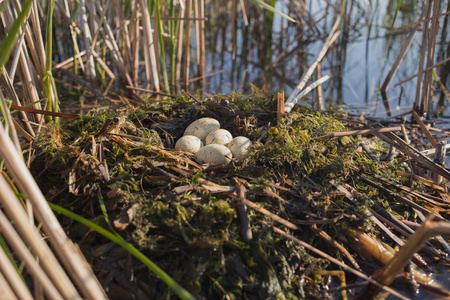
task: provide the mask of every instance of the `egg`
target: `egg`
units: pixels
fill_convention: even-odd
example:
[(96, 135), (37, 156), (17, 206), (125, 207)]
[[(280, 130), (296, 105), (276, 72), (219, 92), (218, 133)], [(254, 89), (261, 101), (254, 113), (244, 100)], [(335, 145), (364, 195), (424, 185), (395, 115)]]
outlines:
[(220, 164), (225, 164), (231, 161), (232, 157), (232, 153), (230, 149), (229, 149), (223, 145), (215, 144), (211, 144), (203, 147), (196, 153), (195, 157), (202, 163), (207, 163), (215, 165)]
[(191, 135), (185, 135), (178, 140), (175, 145), (175, 150), (181, 150), (195, 154), (203, 145), (203, 143), (198, 137)]
[(201, 140), (203, 141), (209, 133), (216, 129), (220, 129), (220, 124), (216, 119), (205, 117), (207, 118), (202, 118), (195, 121), (189, 125), (186, 129), (184, 133), (184, 135), (192, 135), (197, 137)]
[(252, 142), (247, 138), (243, 136), (237, 136), (239, 137), (235, 137), (233, 140), (232, 139), (228, 145), (228, 147), (232, 153), (232, 155), (236, 158), (242, 158), (247, 154), (248, 150), (252, 145)]
[(206, 137), (205, 142), (206, 145), (213, 144), (227, 145), (233, 138), (230, 132), (224, 129), (216, 129), (208, 134)]

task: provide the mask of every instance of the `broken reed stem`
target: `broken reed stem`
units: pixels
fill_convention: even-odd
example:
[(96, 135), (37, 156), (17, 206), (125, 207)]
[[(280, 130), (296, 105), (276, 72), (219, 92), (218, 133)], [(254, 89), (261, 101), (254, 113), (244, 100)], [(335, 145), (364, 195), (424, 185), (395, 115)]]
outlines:
[(422, 131), (425, 135), (434, 148), (436, 148), (438, 144), (437, 143), (435, 139), (430, 132), (419, 116), (416, 111), (412, 111), (412, 115), (420, 127)]
[(332, 32), (323, 47), (321, 51), (316, 59), (310, 67), (302, 77), (299, 83), (294, 90), (286, 102), (285, 110), (288, 114), (292, 108), (296, 103), (298, 101), (297, 96), (302, 90), (311, 76), (317, 66), (325, 55), (328, 49), (340, 35), (340, 31), (336, 32), (336, 33)]
[[(316, 109), (320, 111), (324, 111), (325, 109), (323, 101), (322, 89), (322, 85), (318, 85), (317, 90), (317, 94)], [(321, 65), (320, 62), (317, 66), (317, 78), (321, 78)]]
[(299, 230), (299, 227), (296, 225), (278, 216), (263, 208), (251, 201), (246, 199), (244, 199), (244, 203), (248, 206), (254, 209), (278, 222), (291, 229), (295, 230)]
[[(393, 259), (388, 262), (383, 268), (375, 273), (373, 277), (379, 283), (384, 286), (387, 286), (391, 284), (395, 278), (402, 270), (410, 260), (414, 254), (422, 248), (430, 236), (438, 234), (450, 234), (450, 225), (446, 222), (434, 222), (432, 221), (435, 215), (433, 212), (408, 240), (404, 246), (397, 252)], [(362, 299), (367, 299), (375, 297), (381, 291), (379, 285), (376, 286), (370, 285), (358, 296)]]
[[(341, 4), (341, 11), (339, 16), (334, 24), (324, 45), (322, 49), (316, 59), (313, 63), (303, 75), (299, 83), (294, 90), (286, 102), (286, 105), (294, 100), (294, 99), (302, 90), (313, 73), (315, 69), (327, 52), (329, 47), (333, 44), (340, 34), (340, 31), (337, 31), (343, 16), (344, 10), (347, 1), (343, 0)], [(295, 104), (295, 103), (289, 108), (284, 110), (289, 113), (292, 108)]]
[(396, 131), (400, 131), (402, 127), (398, 126), (393, 127), (379, 128), (365, 129), (346, 131), (339, 131), (328, 134), (319, 137), (317, 138), (323, 140), (328, 139), (334, 137), (351, 136), (358, 135), (371, 134), (389, 132)]
[[(444, 141), (438, 143), (436, 147), (434, 162), (438, 164), (438, 165), (445, 166), (446, 148), (447, 143), (444, 139)], [(434, 183), (439, 184), (441, 183), (443, 178), (442, 177), (439, 173), (434, 172), (433, 171), (432, 176)]]
[(284, 92), (282, 93), (278, 93), (277, 104), (277, 119), (280, 120), (282, 119), (285, 113), (284, 108)]
[(252, 240), (253, 238), (250, 221), (248, 217), (245, 202), (246, 198), (245, 196), (246, 190), (244, 186), (240, 183), (238, 179), (235, 179), (236, 182), (235, 189), (237, 196), (236, 205), (236, 209), (238, 217), (240, 222), (241, 232), (241, 236), (243, 241), (248, 242)]
[(361, 271), (361, 269), (359, 265), (353, 257), (345, 247), (344, 247), (336, 241), (324, 231), (318, 228), (316, 224), (312, 224), (310, 227), (313, 232), (319, 237), (330, 245), (334, 247), (340, 251), (351, 263), (355, 269)]
[(384, 94), (386, 95), (387, 90), (391, 82), (406, 54), (409, 48), (413, 41), (415, 36), (418, 31), (421, 24), (423, 23), (419, 22), (424, 19), (424, 12), (423, 10), (421, 14), (419, 17), (419, 21), (412, 29), (411, 32), (407, 38), (401, 49), (399, 54), (396, 59), (391, 69), (385, 79), (385, 80), (382, 85), (380, 91)]
[(345, 270), (350, 272), (366, 280), (380, 288), (392, 294), (401, 299), (406, 300), (410, 299), (402, 295), (396, 291), (386, 286), (382, 285), (373, 279), (369, 277), (363, 273), (345, 264), (331, 256), (316, 248), (312, 246), (307, 243), (300, 240), (278, 228), (273, 226), (274, 231), (291, 240), (309, 250), (317, 254), (335, 264), (341, 267)]
[(288, 113), (292, 110), (293, 106), (303, 97), (306, 95), (312, 90), (323, 83), (323, 82), (327, 81), (330, 77), (329, 75), (326, 75), (314, 82), (306, 88), (295, 97), (290, 102), (285, 105), (285, 111)]

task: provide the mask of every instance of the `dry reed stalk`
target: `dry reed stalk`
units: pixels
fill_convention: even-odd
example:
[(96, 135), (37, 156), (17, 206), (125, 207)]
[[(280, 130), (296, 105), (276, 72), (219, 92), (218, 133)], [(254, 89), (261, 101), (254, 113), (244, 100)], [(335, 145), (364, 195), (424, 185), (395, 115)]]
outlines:
[[(446, 150), (447, 142), (445, 141), (441, 142), (440, 141), (436, 147), (436, 151), (435, 155), (434, 160), (437, 164), (444, 165), (445, 167)], [(442, 176), (435, 172), (432, 175), (433, 180), (436, 184), (440, 184), (442, 181)]]
[(174, 80), (177, 86), (178, 91), (180, 89), (181, 77), (182, 59), (183, 49), (184, 37), (184, 33), (183, 18), (185, 18), (185, 13), (184, 5), (181, 6), (180, 14), (179, 15), (181, 20), (179, 23), (176, 41), (176, 46), (177, 52), (176, 50), (175, 65), (175, 69)]
[(113, 72), (101, 58), (95, 51), (93, 49), (91, 53), (95, 60), (98, 64), (106, 73), (111, 79), (115, 79), (117, 78)]
[[(200, 16), (199, 6), (200, 4), (200, 0), (193, 0), (194, 2), (193, 6), (194, 10), (194, 21), (195, 34), (196, 50), (196, 55), (197, 65), (199, 64), (200, 60), (200, 50), (199, 52), (200, 46), (200, 24), (199, 20)], [(197, 70), (197, 76), (199, 76), (198, 74), (199, 70)]]
[(296, 87), (286, 102), (285, 106), (285, 112), (289, 113), (298, 100), (298, 95), (303, 89), (309, 79), (313, 73), (316, 67), (324, 57), (328, 49), (334, 42), (338, 37), (340, 35), (340, 31), (336, 32), (335, 31), (337, 28), (336, 24), (339, 24), (340, 19), (337, 20), (328, 38), (318, 56), (314, 62), (304, 74), (300, 80), (299, 84)]
[(245, 26), (248, 26), (249, 22), (248, 21), (247, 13), (246, 11), (245, 4), (244, 0), (240, 0), (241, 11), (242, 11), (244, 23)]
[[(127, 22), (123, 19), (125, 19), (123, 15), (123, 10), (120, 10), (121, 14), (120, 13), (121, 21), (121, 27), (123, 31), (123, 36), (124, 42), (123, 40), (124, 50), (123, 48), (124, 55), (123, 53), (125, 63), (128, 67), (131, 75), (131, 79), (134, 84), (137, 84), (136, 77), (132, 75), (134, 75), (134, 61), (133, 56), (135, 52), (133, 50), (131, 41), (130, 37), (133, 37), (130, 32), (130, 25), (132, 28), (134, 24), (131, 20), (127, 20), (130, 22)], [(133, 15), (133, 12), (130, 14)], [(132, 33), (135, 34), (135, 32)]]
[[(445, 59), (433, 65), (432, 66), (425, 69), (424, 72), (432, 70), (440, 66), (445, 64), (450, 61), (450, 57)], [(405, 79), (394, 84), (394, 87), (396, 87), (403, 84), (404, 83), (411, 80), (419, 75), (419, 73), (417, 73)]]
[(404, 300), (408, 300), (410, 299), (402, 295), (396, 291), (386, 286), (381, 285), (381, 284), (369, 277), (363, 273), (351, 267), (318, 249), (310, 245), (309, 244), (298, 239), (284, 231), (276, 227), (272, 227), (274, 231), (287, 238), (302, 246), (308, 250), (313, 252), (317, 254), (335, 264), (339, 266), (343, 269), (352, 273), (359, 277), (364, 279), (375, 285), (380, 288), (394, 295), (400, 299)]
[(390, 142), (384, 138), (384, 135), (380, 137), (387, 142), (394, 146), (399, 150), (404, 153), (408, 155), (413, 159), (431, 170), (438, 173), (448, 180), (450, 180), (450, 173), (448, 170), (437, 164), (424, 155), (419, 151), (412, 147), (392, 132), (388, 132), (390, 133), (385, 133)]
[(5, 124), (9, 124), (9, 129), (11, 133), (11, 136), (16, 147), (20, 153), (21, 149), (19, 141), (17, 135), (16, 126), (13, 121), (9, 107), (4, 98), (1, 92), (0, 93), (0, 98), (2, 109), (1, 111), (5, 111), (5, 115), (2, 115), (2, 122), (5, 122)]
[(24, 38), (25, 36), (25, 29), (24, 31), (22, 27), (20, 35), (16, 43), (15, 48), (11, 54), (11, 55), (13, 58), (12, 62), (11, 63), (11, 67), (9, 71), (10, 76), (13, 78), (14, 78), (18, 63), (21, 53), (20, 53), (22, 50), (22, 46), (25, 40)]
[[(439, 27), (439, 22), (438, 18), (440, 7), (440, 0), (434, 0), (433, 5), (433, 14), (431, 22), (431, 26), (428, 39), (427, 59), (426, 64), (426, 70), (424, 76), (424, 81), (426, 84), (423, 88), (422, 100), (426, 115), (428, 120), (430, 118), (431, 108), (431, 102), (432, 76), (432, 70), (428, 70), (434, 63), (434, 58), (436, 42), (436, 38), (438, 33)], [(427, 26), (426, 22), (424, 26)]]
[[(374, 279), (383, 286), (387, 286), (391, 284), (395, 278), (410, 260), (414, 253), (415, 253), (421, 249), (427, 241), (429, 237), (438, 234), (450, 234), (450, 224), (447, 222), (433, 222), (434, 214), (430, 214), (426, 221), (422, 224), (408, 240), (406, 244), (396, 253), (395, 257), (388, 262), (382, 269), (374, 274)], [(373, 298), (380, 292), (379, 285), (376, 286), (370, 285), (358, 296), (363, 299)]]
[[(317, 90), (317, 94), (316, 109), (320, 111), (324, 111), (325, 109), (323, 101), (322, 90), (322, 86), (320, 85), (318, 85)], [(320, 62), (317, 66), (317, 78), (321, 78), (321, 65)]]
[(240, 221), (241, 229), (240, 231), (243, 241), (248, 242), (253, 239), (253, 235), (251, 229), (251, 225), (250, 221), (248, 217), (245, 203), (246, 197), (246, 190), (243, 184), (236, 178), (234, 178), (235, 182), (236, 182), (235, 189), (237, 195), (236, 204), (236, 209), (239, 221)]
[[(51, 299), (63, 299), (61, 294), (46, 274), (32, 254), (25, 243), (22, 240), (19, 234), (17, 233), (4, 213), (0, 209), (0, 227), (2, 230), (2, 234), (8, 242), (8, 243), (20, 259), (25, 265), (27, 270), (31, 275), (35, 281), (35, 283), (41, 285), (47, 297)], [(6, 201), (3, 197), (10, 196), (14, 199), (14, 195), (7, 183), (1, 175), (0, 184), (1, 188), (7, 190), (1, 195), (3, 202)], [(46, 258), (38, 257), (39, 261)], [(72, 287), (75, 291), (75, 287)]]
[(284, 108), (284, 92), (282, 93), (278, 93), (277, 104), (277, 120), (279, 120), (283, 117), (285, 113)]
[[(155, 53), (155, 62), (156, 60), (155, 69), (157, 73), (157, 74), (161, 74), (161, 64), (162, 58), (160, 41), (159, 36), (159, 29), (158, 22), (157, 18), (152, 18), (150, 15), (150, 21), (152, 25), (152, 37), (154, 45)], [(160, 79), (160, 83), (165, 81), (163, 80), (165, 79), (158, 78)], [(156, 10), (156, 6), (154, 9)], [(163, 32), (160, 34), (164, 34)]]
[[(30, 247), (39, 258), (40, 263), (63, 297), (67, 299), (81, 299), (75, 288), (48, 246), (43, 240), (41, 234), (29, 219), (22, 205), (14, 194), (8, 187), (8, 185), (3, 176), (0, 176), (0, 186), (2, 207), (7, 213), (9, 217), (14, 224), (24, 240), (28, 243), (24, 248)], [(3, 155), (8, 149), (0, 149), (3, 160), (5, 159), (6, 164), (11, 163)], [(8, 235), (13, 233), (9, 232), (5, 232), (3, 233), (10, 243), (14, 243), (13, 242)], [(8, 220), (5, 225), (2, 220), (2, 228), (7, 228)], [(3, 144), (3, 148), (11, 147), (9, 145)], [(13, 148), (8, 150), (11, 152), (16, 152)], [(19, 247), (15, 250), (19, 251)], [(3, 127), (0, 131), (3, 131)]]
[(237, 9), (237, 2), (236, 0), (232, 0), (231, 3), (231, 11), (232, 15), (231, 19), (232, 29), (232, 60), (234, 61), (236, 57), (236, 51), (237, 45), (236, 47), (237, 35), (236, 21)]
[(139, 0), (141, 14), (141, 20), (143, 24), (144, 48), (144, 56), (147, 80), (153, 85), (153, 89), (158, 92), (160, 91), (160, 86), (157, 66), (156, 59), (155, 49), (155, 45), (153, 41), (153, 37), (150, 16), (148, 10), (148, 4), (147, 0)]
[(311, 84), (306, 88), (304, 89), (288, 103), (285, 105), (285, 109), (288, 113), (298, 101), (310, 92), (315, 88), (319, 86), (330, 78), (330, 76), (328, 75), (326, 75), (324, 76)]
[[(0, 250), (0, 274), (3, 274), (4, 278), (6, 279), (4, 284), (0, 284), (3, 288), (0, 288), (0, 295), (6, 299), (18, 299), (14, 296), (17, 295), (20, 299), (31, 300), (33, 299), (28, 289), (12, 265), (12, 264), (2, 247)], [(6, 287), (10, 287), (11, 295), (7, 294), (4, 294), (4, 289)], [(4, 228), (1, 224), (2, 222), (0, 219), (0, 232), (4, 232)], [(0, 215), (4, 215), (3, 214), (0, 209)], [(6, 222), (10, 225), (8, 221)]]
[[(86, 54), (86, 50), (84, 50), (73, 56), (65, 60), (60, 63), (57, 64), (52, 68), (57, 69), (62, 68), (70, 64), (70, 66), (71, 68), (75, 59), (82, 64), (79, 65), (83, 65), (82, 62), (82, 57)], [(66, 69), (68, 68), (67, 66)]]
[(413, 41), (415, 36), (418, 31), (421, 24), (421, 22), (424, 18), (425, 16), (424, 12), (426, 11), (424, 9), (418, 19), (419, 20), (413, 28), (402, 47), (399, 54), (396, 59), (391, 69), (385, 79), (380, 89), (383, 99), (387, 99), (387, 97), (386, 93), (389, 86), (400, 65), (400, 64), (403, 60), (409, 48)]
[(317, 227), (317, 224), (312, 224), (310, 227), (313, 232), (320, 238), (333, 247), (334, 247), (344, 255), (350, 261), (354, 268), (360, 271), (362, 271), (358, 263), (357, 262), (345, 247), (340, 244), (325, 232)]
[[(120, 72), (120, 76), (123, 76), (125, 81), (130, 85), (132, 85), (132, 81), (130, 77), (119, 48), (117, 43), (114, 38), (114, 34), (108, 22), (103, 22), (103, 26), (106, 32), (104, 32), (104, 40), (106, 44), (110, 49), (116, 62)], [(103, 9), (99, 1), (97, 0), (97, 9), (100, 14), (103, 15)], [(157, 74), (153, 75), (157, 77)], [(158, 84), (159, 86), (159, 81)]]
[[(12, 104), (14, 104), (18, 106), (22, 106), (14, 88), (13, 87), (10, 77), (8, 75), (7, 70), (6, 72), (5, 68), (0, 76), (0, 84), (3, 88), (6, 93), (7, 97), (12, 100)], [(21, 123), (24, 129), (30, 136), (34, 137), (35, 135), (34, 131), (29, 122), (27, 114), (21, 111), (17, 112), (19, 122)]]
[(191, 31), (190, 26), (190, 22), (192, 7), (192, 1), (194, 0), (187, 0), (185, 15), (186, 19), (186, 33), (184, 37), (184, 68), (184, 85), (186, 90), (190, 89), (189, 88), (189, 76), (190, 54), (190, 37)]
[(318, 139), (328, 139), (334, 137), (351, 136), (368, 134), (383, 133), (395, 131), (400, 131), (402, 127), (398, 126), (394, 126), (396, 127), (375, 128), (369, 129), (364, 129), (347, 131), (333, 132), (329, 134), (322, 136), (318, 137)]
[(200, 44), (198, 49), (196, 50), (199, 52), (198, 71), (198, 75), (201, 79), (201, 87), (202, 91), (205, 85), (205, 52), (206, 54), (205, 45), (205, 23), (204, 4), (205, 6), (204, 0), (198, 0), (197, 4), (198, 2), (199, 18), (201, 19), (196, 22), (199, 23), (199, 30), (198, 34), (199, 44)]
[[(96, 24), (95, 25), (92, 29), (94, 29), (94, 34), (92, 37), (92, 39), (89, 51), (86, 51), (86, 59), (88, 60), (90, 59), (90, 55), (93, 55), (94, 50), (95, 52), (95, 47), (97, 43), (97, 40), (99, 36), (103, 22), (105, 21), (107, 9), (110, 2), (110, 0), (107, 0), (104, 4), (102, 13), (100, 15), (98, 24), (93, 17), (91, 17), (92, 23)], [(95, 12), (95, 8), (92, 2), (90, 1), (89, 0), (90, 15), (92, 15), (93, 16)]]
[[(27, 42), (27, 48), (30, 52), (32, 56), (37, 70), (42, 76), (41, 72), (45, 72), (45, 50), (43, 44), (42, 38), (37, 37), (34, 35), (38, 34), (42, 37), (41, 34), (39, 21), (36, 13), (38, 10), (36, 1), (30, 9), (30, 14), (28, 20), (24, 25), (22, 29), (25, 33), (25, 37)], [(16, 16), (16, 8), (21, 11), (21, 2), (16, 0), (14, 3), (13, 9)], [(30, 22), (32, 26), (33, 32), (30, 27)], [(23, 47), (26, 45), (22, 44), (19, 46)], [(23, 52), (22, 55), (26, 55)]]
[[(413, 109), (419, 113), (419, 115), (423, 115), (423, 103), (420, 102), (420, 92), (423, 82), (423, 73), (424, 65), (423, 67), (425, 56), (427, 39), (426, 38), (428, 31), (428, 25), (424, 24), (422, 33), (422, 37), (420, 51), (419, 65), (417, 82), (416, 89), (415, 100), (414, 104)], [(425, 18), (429, 18), (430, 15), (431, 3), (434, 0), (427, 0), (423, 9), (426, 13)]]
[(413, 117), (420, 127), (422, 131), (425, 135), (434, 148), (435, 148), (439, 145), (438, 144), (435, 139), (430, 132), (427, 127), (423, 122), (417, 113), (418, 112), (413, 111), (412, 114)]
[(129, 34), (131, 38), (131, 46), (130, 44), (131, 49), (130, 51), (132, 56), (132, 60), (131, 60), (134, 72), (132, 73), (134, 82), (136, 87), (139, 80), (139, 65), (140, 57), (139, 53), (140, 39), (140, 32), (139, 27), (140, 13), (139, 13), (137, 1), (131, 1), (131, 16), (129, 28)]
[[(0, 271), (0, 293), (5, 299), (16, 300), (18, 299), (9, 285), (9, 284), (6, 280), (6, 279)], [(22, 298), (25, 299), (34, 299), (31, 297), (27, 298)]]
[[(33, 45), (34, 45), (34, 40), (30, 38), (31, 34), (27, 22), (25, 26), (27, 42), (27, 47), (25, 47), (25, 44), (22, 44), (21, 51), (19, 51), (20, 55), (18, 69), (20, 78), (23, 84), (23, 98), (29, 101), (29, 103), (33, 103), (33, 107), (37, 109), (41, 108), (39, 101), (39, 95), (40, 85), (36, 83), (35, 70), (31, 64), (31, 60), (28, 55), (28, 51), (27, 48), (29, 48), (32, 54), (35, 53)], [(16, 6), (20, 8), (20, 3), (15, 3), (15, 5), (8, 5), (2, 16), (7, 28), (13, 23), (16, 13)], [(34, 120), (38, 122), (41, 120), (41, 116), (33, 115)], [(38, 60), (35, 61), (38, 63)]]
[(245, 199), (243, 200), (244, 204), (250, 207), (267, 216), (287, 227), (294, 230), (299, 230), (300, 228), (296, 225), (278, 216), (263, 208), (257, 204), (249, 200)]
[(82, 33), (82, 37), (86, 53), (87, 58), (85, 68), (87, 77), (91, 83), (94, 83), (96, 78), (95, 73), (95, 67), (93, 58), (90, 53), (91, 49), (91, 45), (90, 40), (91, 35), (87, 17), (86, 4), (86, 0), (79, 0), (80, 14), (80, 25)]
[[(27, 198), (33, 206), (34, 211), (38, 221), (43, 224), (43, 228), (56, 252), (75, 281), (85, 297), (89, 299), (106, 299), (106, 295), (94, 275), (92, 271), (77, 247), (68, 239), (65, 233), (46, 201), (30, 172), (24, 163), (19, 152), (17, 152), (11, 140), (2, 125), (0, 128), (0, 157), (4, 160), (8, 170), (19, 189)], [(2, 202), (2, 206), (8, 213), (10, 217), (16, 220), (15, 224), (20, 233), (33, 249), (41, 258), (41, 262), (44, 268), (54, 282), (58, 285), (61, 292), (65, 299), (75, 299), (79, 297), (77, 292), (72, 286), (72, 284), (54, 256), (47, 244), (42, 240), (41, 236), (32, 223), (26, 221), (27, 217), (21, 205), (14, 196), (8, 197)], [(0, 192), (6, 192), (2, 188)]]
[[(29, 46), (31, 45), (37, 49), (34, 51), (30, 51), (34, 59), (34, 63), (38, 72), (42, 79), (46, 72), (46, 67), (45, 69), (46, 61), (45, 48), (43, 38), (39, 16), (39, 10), (38, 3), (39, 2), (35, 1), (30, 13), (30, 22), (33, 28), (33, 35), (27, 44)], [(34, 40), (34, 42), (31, 41)]]
[[(328, 49), (334, 42), (341, 33), (337, 30), (341, 22), (344, 9), (344, 5), (347, 3), (344, 0), (341, 5), (341, 12), (339, 16), (333, 25), (333, 26), (324, 45), (323, 46), (316, 59), (308, 69), (302, 76), (299, 83), (294, 90), (286, 102), (286, 104), (290, 103), (303, 89), (309, 79), (313, 73), (315, 69), (325, 55)], [(288, 113), (290, 112), (290, 108), (287, 112)]]
[[(72, 22), (69, 23), (69, 28), (71, 37), (75, 52), (75, 56), (78, 57), (80, 56), (80, 50), (79, 50), (77, 38), (76, 33), (72, 24)], [(62, 8), (60, 3), (57, 1), (55, 1), (55, 3), (58, 7), (59, 5), (60, 10), (64, 10), (65, 12), (69, 17), (70, 20), (70, 11), (69, 7), (68, 0), (64, 0), (64, 8)], [(85, 68), (84, 64), (82, 60), (79, 60), (80, 67), (83, 73), (84, 71), (85, 73)]]

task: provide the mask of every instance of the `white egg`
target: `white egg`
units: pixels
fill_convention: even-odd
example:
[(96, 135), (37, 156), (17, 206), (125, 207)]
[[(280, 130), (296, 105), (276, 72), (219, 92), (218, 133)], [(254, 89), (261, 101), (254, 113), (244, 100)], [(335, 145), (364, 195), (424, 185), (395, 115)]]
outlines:
[(228, 145), (228, 147), (231, 151), (233, 155), (233, 157), (238, 158), (242, 158), (247, 154), (248, 150), (252, 145), (252, 142), (247, 138), (243, 136), (238, 136), (233, 139)]
[(201, 140), (203, 141), (210, 132), (216, 129), (220, 129), (220, 124), (216, 119), (210, 118), (202, 118), (195, 121), (189, 125), (186, 129), (184, 133), (184, 135), (193, 135), (197, 137)]
[(233, 138), (230, 132), (224, 129), (216, 129), (208, 134), (206, 137), (205, 142), (206, 145), (213, 144), (227, 145)]
[(175, 145), (175, 150), (181, 150), (195, 154), (203, 145), (203, 143), (198, 137), (191, 135), (185, 135), (178, 140)]
[(225, 164), (231, 161), (232, 157), (232, 153), (228, 148), (222, 145), (216, 144), (211, 144), (203, 147), (196, 153), (195, 157), (202, 163), (209, 163), (214, 165), (221, 164)]

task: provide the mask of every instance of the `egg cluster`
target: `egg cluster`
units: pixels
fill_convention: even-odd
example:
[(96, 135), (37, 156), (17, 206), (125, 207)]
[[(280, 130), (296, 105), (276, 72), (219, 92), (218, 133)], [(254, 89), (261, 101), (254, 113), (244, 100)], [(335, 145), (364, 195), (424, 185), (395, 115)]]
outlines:
[(175, 143), (175, 150), (181, 150), (195, 154), (196, 159), (201, 163), (218, 164), (225, 164), (231, 161), (233, 157), (240, 159), (246, 155), (252, 143), (249, 139), (243, 136), (240, 136), (233, 138), (229, 131), (220, 128), (220, 124), (216, 119), (210, 118), (201, 118), (190, 124), (186, 129), (183, 136)]

